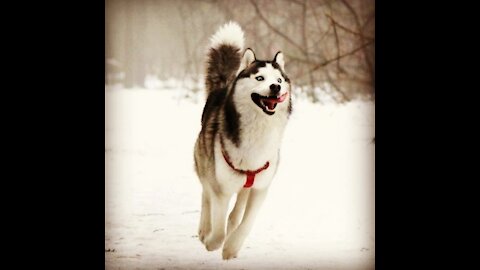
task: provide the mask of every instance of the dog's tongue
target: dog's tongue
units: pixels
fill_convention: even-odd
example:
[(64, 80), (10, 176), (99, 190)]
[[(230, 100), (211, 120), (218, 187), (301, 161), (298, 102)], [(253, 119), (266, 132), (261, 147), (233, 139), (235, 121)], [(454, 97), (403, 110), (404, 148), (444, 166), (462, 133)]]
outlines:
[(281, 96), (277, 98), (270, 98), (264, 99), (264, 104), (271, 110), (273, 110), (274, 109), (276, 104), (279, 103), (283, 102), (285, 100), (287, 93), (286, 93)]
[(277, 102), (276, 103), (276, 99), (266, 99), (265, 98), (264, 103), (270, 110), (273, 110), (274, 109)]

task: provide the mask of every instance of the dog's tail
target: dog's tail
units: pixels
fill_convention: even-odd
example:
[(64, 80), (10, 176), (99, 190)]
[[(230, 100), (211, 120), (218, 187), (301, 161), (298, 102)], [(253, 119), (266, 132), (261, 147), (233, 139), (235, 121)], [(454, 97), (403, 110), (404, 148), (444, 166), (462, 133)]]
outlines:
[(244, 33), (239, 25), (235, 22), (230, 22), (223, 25), (210, 39), (211, 42), (208, 51), (206, 81), (205, 79), (207, 95), (214, 90), (223, 88), (227, 86), (229, 82), (233, 81), (236, 73), (240, 65), (241, 56), (241, 51), (243, 51), (244, 43)]

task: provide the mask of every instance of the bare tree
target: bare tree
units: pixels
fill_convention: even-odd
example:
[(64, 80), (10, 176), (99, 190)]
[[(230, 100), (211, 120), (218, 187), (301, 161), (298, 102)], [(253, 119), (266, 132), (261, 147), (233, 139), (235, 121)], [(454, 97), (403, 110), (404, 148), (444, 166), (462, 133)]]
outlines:
[[(166, 76), (172, 76), (182, 79), (197, 79), (204, 73), (204, 56), (210, 35), (222, 24), (230, 20), (239, 21), (246, 34), (246, 47), (252, 47), (259, 58), (272, 57), (276, 51), (282, 50), (287, 58), (286, 68), (295, 85), (300, 87), (313, 102), (321, 101), (319, 94), (327, 95), (339, 102), (347, 101), (359, 97), (374, 97), (375, 66), (374, 55), (375, 36), (374, 31), (375, 13), (374, 0), (260, 0), (238, 1), (229, 0), (137, 1), (109, 1), (106, 7), (120, 6), (121, 16), (113, 16), (116, 23), (109, 23), (108, 31), (117, 31), (115, 35), (109, 34), (107, 38), (116, 40), (106, 40), (110, 57), (118, 59), (125, 68), (125, 86), (140, 85), (147, 71), (144, 67), (149, 63)], [(331, 90), (326, 86), (325, 82), (331, 86)]]

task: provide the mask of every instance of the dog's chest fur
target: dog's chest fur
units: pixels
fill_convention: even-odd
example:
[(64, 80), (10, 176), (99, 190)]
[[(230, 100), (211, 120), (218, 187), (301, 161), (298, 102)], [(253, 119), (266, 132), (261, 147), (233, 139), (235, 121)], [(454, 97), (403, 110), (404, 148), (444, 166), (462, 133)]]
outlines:
[[(237, 168), (245, 170), (255, 170), (263, 166), (268, 161), (272, 162), (277, 157), (280, 146), (282, 136), (286, 122), (286, 116), (279, 115), (273, 116), (262, 115), (258, 113), (246, 112), (242, 112), (242, 108), (238, 108), (240, 113), (240, 145), (237, 147), (229, 141), (225, 142), (225, 147), (230, 157), (232, 162)], [(273, 168), (274, 164), (270, 164)]]
[[(279, 157), (279, 150), (284, 129), (287, 122), (287, 116), (283, 114), (272, 116), (262, 115), (263, 112), (258, 113), (250, 111), (245, 111), (249, 108), (242, 108), (242, 106), (238, 106), (238, 110), (240, 114), (239, 121), (239, 131), (240, 143), (238, 146), (228, 139), (221, 135), (224, 141), (225, 150), (228, 154), (233, 165), (237, 169), (254, 171), (264, 166), (267, 161), (269, 162), (269, 168), (256, 175), (253, 188), (263, 188), (269, 185), (276, 171)], [(217, 171), (217, 177), (218, 181), (222, 182), (225, 188), (229, 187), (234, 190), (242, 187), (246, 179), (246, 175), (239, 174), (231, 169), (224, 159), (221, 150), (220, 136), (217, 136), (215, 146), (215, 159)]]

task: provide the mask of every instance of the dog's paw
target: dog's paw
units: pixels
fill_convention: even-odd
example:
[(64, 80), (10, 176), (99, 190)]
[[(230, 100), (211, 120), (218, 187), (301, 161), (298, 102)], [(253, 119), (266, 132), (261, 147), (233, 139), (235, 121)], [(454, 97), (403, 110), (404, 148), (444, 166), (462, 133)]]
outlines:
[(238, 254), (238, 250), (233, 250), (230, 248), (226, 246), (223, 249), (222, 253), (222, 257), (224, 260), (228, 260), (232, 259), (237, 258)]
[(241, 248), (242, 244), (243, 241), (240, 241), (238, 233), (234, 233), (230, 236), (229, 236), (225, 242), (223, 249), (222, 256), (224, 260), (227, 260), (232, 259), (237, 257), (238, 253)]
[(210, 226), (203, 225), (202, 227), (201, 225), (198, 231), (198, 237), (200, 241), (204, 244), (205, 244), (207, 237), (210, 233), (211, 229)]
[(204, 231), (200, 230), (199, 231), (198, 233), (199, 239), (204, 245), (205, 243), (206, 235), (207, 235)]
[(222, 245), (224, 240), (224, 236), (217, 236), (210, 234), (212, 235), (207, 236), (204, 243), (207, 250), (209, 251), (213, 251), (219, 249)]
[(210, 229), (205, 227), (203, 227), (198, 230), (199, 241), (200, 240), (204, 245), (206, 242), (206, 240), (208, 236), (210, 233)]

